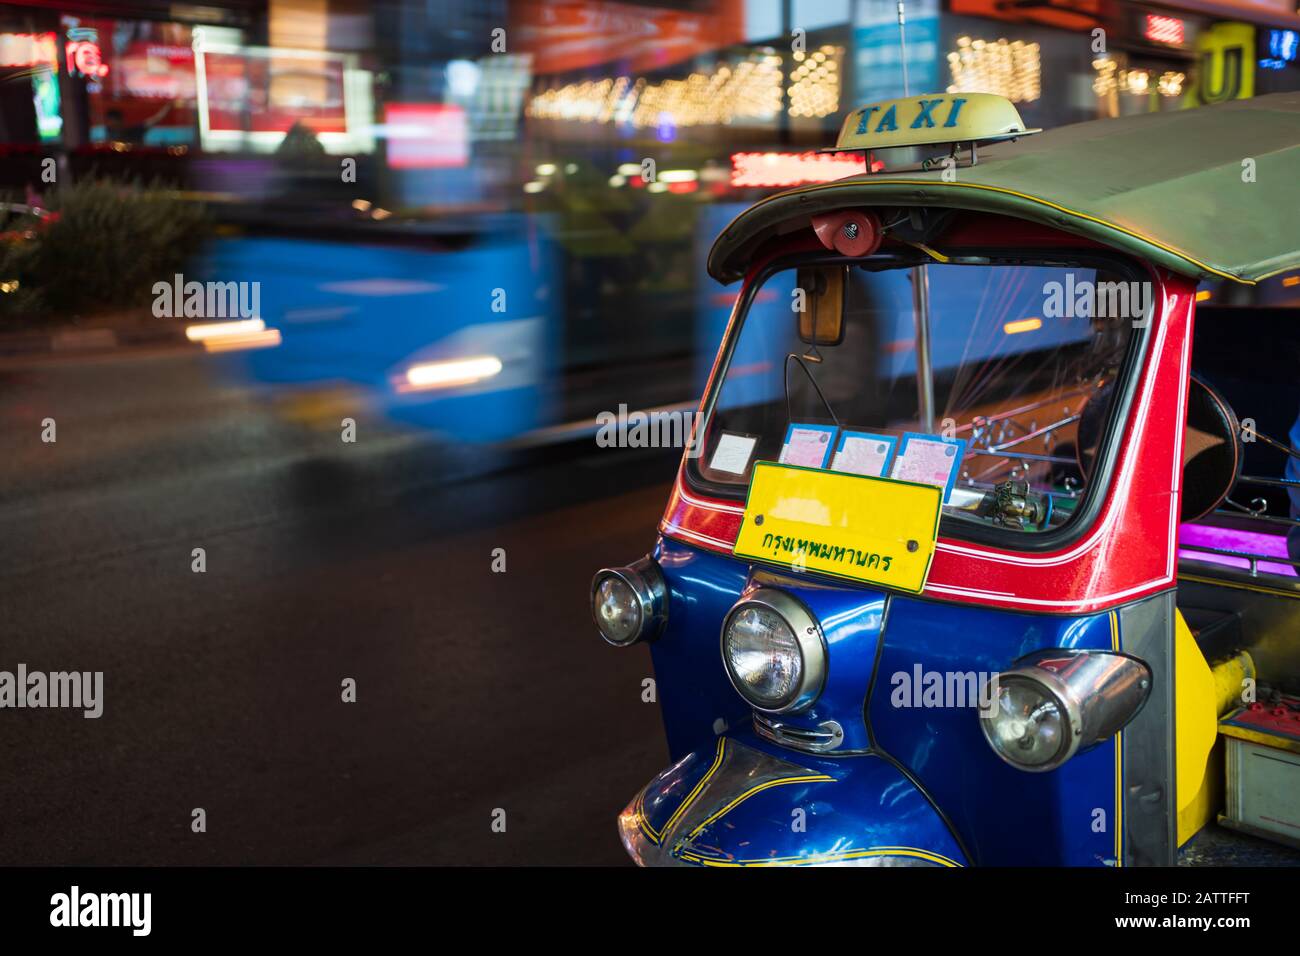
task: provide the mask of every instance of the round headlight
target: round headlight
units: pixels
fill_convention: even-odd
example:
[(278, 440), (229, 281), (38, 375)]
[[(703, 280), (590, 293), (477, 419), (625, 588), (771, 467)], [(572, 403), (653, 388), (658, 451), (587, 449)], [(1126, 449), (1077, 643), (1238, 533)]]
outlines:
[(1059, 765), (1070, 749), (1071, 730), (1064, 706), (1042, 683), (1005, 676), (998, 684), (997, 698), (991, 713), (981, 715), (981, 725), (988, 742), (1000, 757), (1018, 767), (1029, 770), (1044, 770)]
[(627, 567), (601, 570), (595, 576), (592, 583), (591, 604), (593, 618), (600, 633), (606, 641), (617, 646), (625, 646), (642, 639), (651, 640), (661, 630), (666, 617), (666, 588), (662, 575), (653, 560), (648, 556)]
[(1011, 669), (995, 677), (986, 693), (992, 706), (980, 716), (981, 729), (997, 756), (1024, 771), (1047, 771), (1056, 768), (1077, 754), (1116, 734), (1142, 709), (1151, 689), (1151, 668), (1140, 659), (1118, 652), (1104, 650), (1048, 648), (1020, 658)]
[(725, 654), (734, 680), (744, 697), (763, 706), (775, 708), (788, 701), (797, 688), (803, 665), (801, 650), (787, 623), (776, 612), (756, 606), (747, 606), (735, 615), (727, 631)]
[(641, 628), (641, 610), (634, 591), (623, 579), (610, 575), (605, 577), (598, 583), (593, 600), (593, 611), (598, 628), (603, 636), (612, 643), (622, 645), (634, 640)]
[(783, 592), (762, 588), (754, 591), (732, 609), (724, 623), (722, 634), (722, 656), (729, 679), (739, 694), (756, 709), (773, 713), (787, 713), (807, 708), (820, 694), (825, 677), (826, 655), (820, 627), (803, 606)]

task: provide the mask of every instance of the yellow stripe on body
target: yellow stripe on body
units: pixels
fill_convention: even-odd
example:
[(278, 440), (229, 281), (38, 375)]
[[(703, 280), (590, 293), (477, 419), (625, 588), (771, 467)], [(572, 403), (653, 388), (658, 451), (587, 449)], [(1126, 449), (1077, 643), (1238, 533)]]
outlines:
[(686, 837), (687, 843), (710, 825), (750, 797), (764, 790), (780, 786), (808, 782), (835, 782), (833, 777), (822, 774), (816, 774), (793, 777), (779, 778), (757, 785), (742, 793), (703, 821)]
[(765, 859), (739, 860), (727, 860), (686, 851), (681, 854), (682, 859), (705, 866), (724, 867), (747, 867), (821, 865), (855, 859), (889, 856), (903, 856), (923, 859), (947, 867), (961, 867), (959, 863), (938, 853), (911, 847), (871, 847), (816, 855), (809, 857), (776, 857)]
[(669, 832), (673, 826), (685, 812), (697, 797), (707, 783), (722, 764), (725, 752), (727, 737), (719, 737), (714, 762), (708, 771), (700, 780), (692, 791), (682, 802), (663, 827), (658, 838), (662, 839), (662, 834)]

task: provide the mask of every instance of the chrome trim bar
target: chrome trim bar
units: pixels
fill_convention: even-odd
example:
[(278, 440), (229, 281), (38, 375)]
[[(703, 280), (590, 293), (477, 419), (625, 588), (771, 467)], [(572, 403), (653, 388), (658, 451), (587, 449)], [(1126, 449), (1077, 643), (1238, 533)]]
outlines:
[(753, 715), (753, 721), (756, 732), (761, 736), (782, 746), (801, 751), (813, 753), (823, 753), (835, 750), (843, 743), (844, 735), (842, 726), (834, 720), (826, 720), (812, 728), (774, 719), (756, 711)]
[[(1287, 565), (1300, 571), (1300, 561), (1286, 557), (1282, 557), (1251, 552), (1246, 552), (1200, 545), (1180, 544), (1177, 550), (1211, 554), (1248, 560), (1250, 575), (1255, 576), (1259, 575), (1258, 564), (1262, 562)], [(1195, 556), (1188, 556), (1187, 560), (1196, 560)]]

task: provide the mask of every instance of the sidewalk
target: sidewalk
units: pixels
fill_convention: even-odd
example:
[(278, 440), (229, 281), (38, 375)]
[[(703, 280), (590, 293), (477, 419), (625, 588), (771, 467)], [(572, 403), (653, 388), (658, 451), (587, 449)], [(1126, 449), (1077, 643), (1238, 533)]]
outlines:
[(67, 354), (93, 353), (126, 348), (152, 348), (171, 346), (201, 347), (187, 339), (185, 322), (154, 319), (146, 313), (106, 314), (61, 326), (55, 325), (45, 329), (26, 329), (10, 332), (0, 331), (0, 358), (34, 356), (52, 353)]

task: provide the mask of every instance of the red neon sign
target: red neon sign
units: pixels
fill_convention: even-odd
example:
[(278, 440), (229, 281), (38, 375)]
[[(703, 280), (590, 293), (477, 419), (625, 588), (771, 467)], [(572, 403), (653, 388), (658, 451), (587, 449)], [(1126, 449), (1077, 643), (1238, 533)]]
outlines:
[(390, 103), (385, 105), (385, 124), (388, 136), (387, 159), (389, 167), (395, 169), (411, 169), (467, 166), (470, 155), (470, 132), (468, 118), (464, 110), (456, 105), (432, 103)]
[[(732, 154), (731, 186), (736, 187), (784, 187), (807, 183), (828, 182), (867, 171), (865, 158), (860, 153), (816, 153), (751, 152)], [(875, 169), (884, 168), (878, 161)]]
[(69, 71), (73, 75), (82, 75), (94, 78), (102, 78), (108, 74), (109, 66), (103, 62), (101, 49), (97, 42), (82, 40), (71, 40), (66, 43), (65, 50)]
[(1145, 38), (1153, 42), (1174, 45), (1182, 45), (1185, 41), (1185, 26), (1183, 20), (1173, 17), (1147, 14), (1145, 18), (1145, 27), (1144, 34)]

